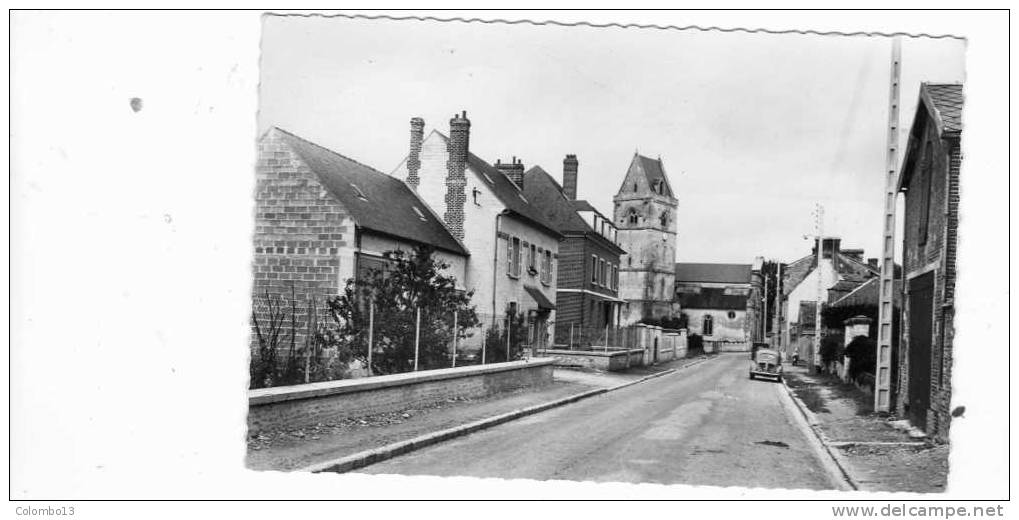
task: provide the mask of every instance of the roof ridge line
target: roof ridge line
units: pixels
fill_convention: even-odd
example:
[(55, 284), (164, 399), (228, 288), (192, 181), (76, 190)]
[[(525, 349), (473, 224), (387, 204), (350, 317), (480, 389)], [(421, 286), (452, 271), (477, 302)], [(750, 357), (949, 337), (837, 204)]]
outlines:
[(347, 160), (381, 175), (392, 178), (393, 177), (371, 166), (354, 159), (321, 145), (293, 133), (277, 126), (270, 127), (273, 128), (305, 143)]

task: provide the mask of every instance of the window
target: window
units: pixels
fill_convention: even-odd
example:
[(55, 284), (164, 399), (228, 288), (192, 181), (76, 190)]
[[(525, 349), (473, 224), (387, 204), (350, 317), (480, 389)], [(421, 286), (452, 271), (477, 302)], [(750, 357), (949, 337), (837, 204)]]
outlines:
[(633, 184), (633, 191), (636, 192), (638, 188), (638, 186), (636, 182), (634, 183)]
[(598, 260), (596, 256), (592, 254), (591, 261), (591, 283), (597, 283)]
[(702, 330), (702, 335), (709, 336), (713, 334), (713, 319), (711, 315), (705, 315), (703, 319)]
[(727, 314), (728, 319), (732, 320), (735, 319), (736, 315), (737, 314), (733, 311), (729, 311)]
[(918, 244), (923, 246), (927, 242), (932, 182), (932, 143), (927, 141), (921, 167), (921, 187), (922, 193), (920, 193), (921, 200), (920, 202), (921, 214), (918, 233)]
[(519, 277), (520, 273), (521, 262), (520, 239), (514, 236), (511, 240), (508, 240), (508, 255), (509, 263), (508, 274), (513, 277)]
[(604, 286), (606, 285), (606, 262), (600, 258), (599, 263), (599, 285)]
[(634, 225), (638, 224), (639, 217), (635, 209), (631, 209), (628, 218), (629, 224)]
[(546, 284), (550, 283), (551, 279), (551, 260), (552, 256), (550, 250), (544, 250), (542, 257), (541, 270), (541, 281)]
[(537, 259), (536, 244), (530, 244), (528, 260), (528, 268), (531, 273), (536, 273), (537, 263)]
[(669, 219), (669, 212), (670, 211), (666, 210), (660, 215), (659, 221), (660, 219), (660, 223), (663, 228), (667, 227)]

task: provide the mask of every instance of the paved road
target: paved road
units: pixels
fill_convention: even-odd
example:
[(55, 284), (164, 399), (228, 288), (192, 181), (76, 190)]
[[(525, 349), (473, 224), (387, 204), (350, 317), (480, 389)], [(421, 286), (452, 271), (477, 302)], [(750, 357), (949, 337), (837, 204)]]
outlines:
[(365, 473), (516, 478), (559, 480), (824, 489), (834, 488), (802, 431), (782, 401), (780, 384), (747, 379), (747, 355), (724, 354), (688, 369), (528, 417), (386, 461), (360, 470)]

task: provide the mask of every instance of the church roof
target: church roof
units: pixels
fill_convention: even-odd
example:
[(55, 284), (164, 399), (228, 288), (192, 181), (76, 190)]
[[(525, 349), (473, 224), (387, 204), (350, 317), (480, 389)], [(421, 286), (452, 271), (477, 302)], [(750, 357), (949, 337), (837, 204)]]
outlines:
[(648, 181), (648, 186), (654, 186), (656, 182), (663, 181), (663, 190), (662, 194), (666, 195), (670, 197), (674, 197), (672, 190), (664, 170), (663, 164), (660, 158), (656, 160), (639, 154), (635, 154), (634, 164), (638, 164)]
[(737, 295), (725, 294), (725, 289), (719, 288), (701, 288), (699, 292), (695, 293), (690, 293), (678, 292), (676, 295), (676, 300), (679, 304), (681, 309), (705, 309), (738, 310), (745, 310), (747, 306), (748, 295)]
[(746, 284), (751, 283), (751, 264), (696, 263), (675, 263), (675, 279), (676, 283), (687, 282), (717, 283)]

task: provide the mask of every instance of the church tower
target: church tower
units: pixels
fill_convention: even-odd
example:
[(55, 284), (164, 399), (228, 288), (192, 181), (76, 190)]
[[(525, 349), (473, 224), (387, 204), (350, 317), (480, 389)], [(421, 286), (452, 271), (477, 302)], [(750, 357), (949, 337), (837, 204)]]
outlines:
[(677, 235), (676, 212), (678, 202), (667, 178), (661, 159), (651, 159), (635, 153), (621, 187), (613, 198), (614, 206), (614, 221), (617, 228), (618, 245), (628, 252), (621, 257), (619, 273), (619, 297), (627, 302), (623, 306), (620, 325), (634, 324), (644, 318), (665, 318), (678, 316), (678, 309), (674, 310), (676, 239)]

